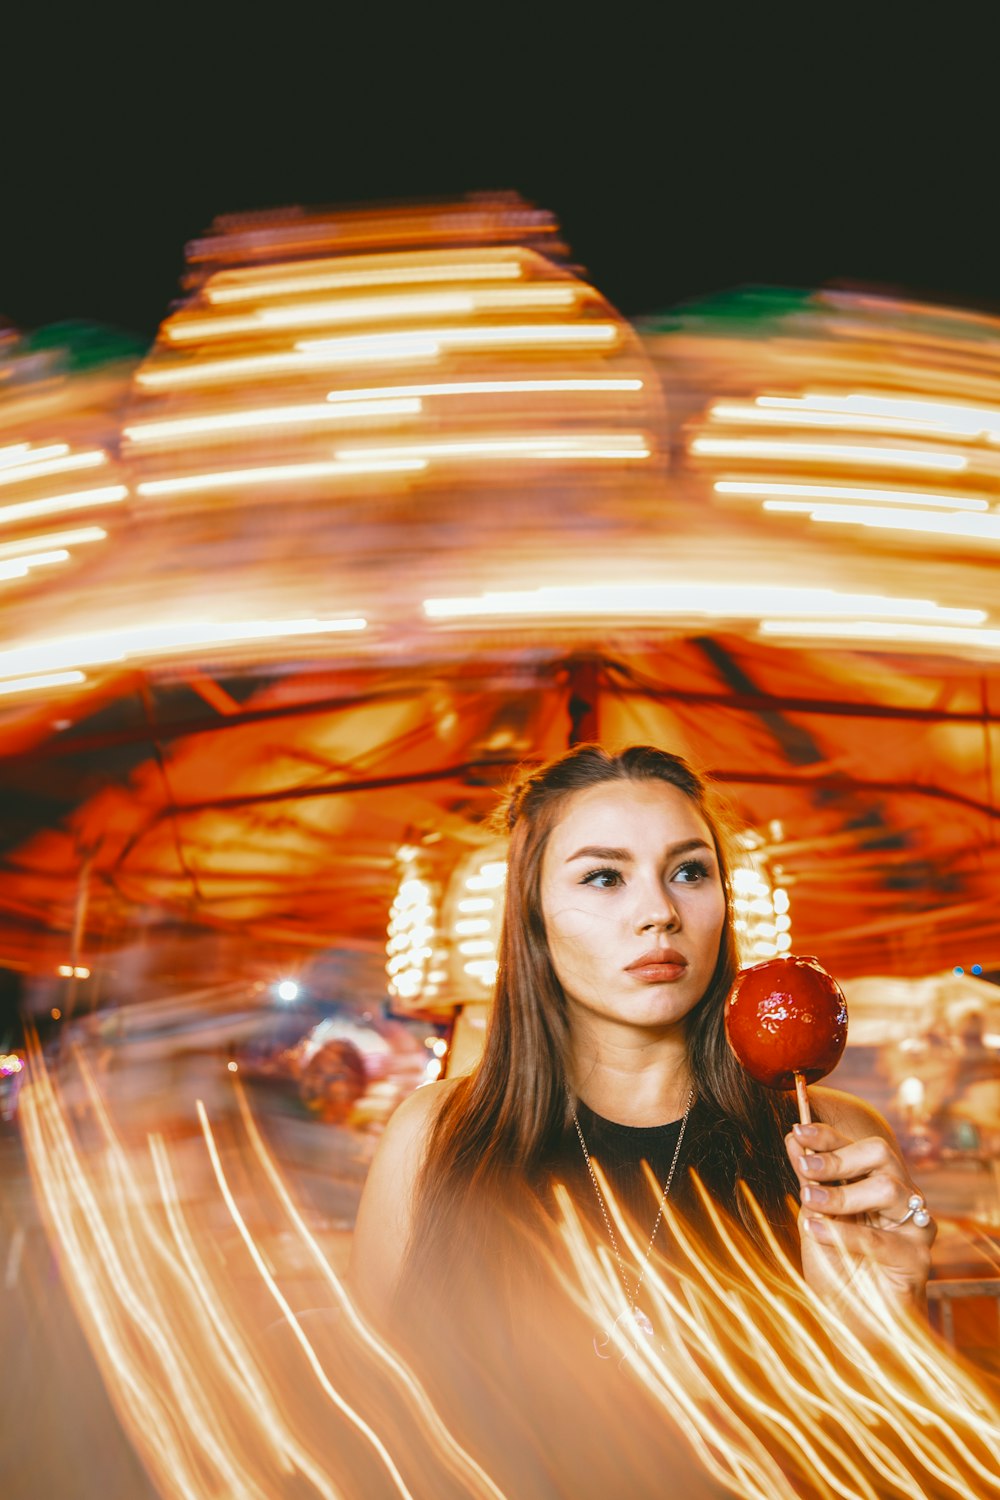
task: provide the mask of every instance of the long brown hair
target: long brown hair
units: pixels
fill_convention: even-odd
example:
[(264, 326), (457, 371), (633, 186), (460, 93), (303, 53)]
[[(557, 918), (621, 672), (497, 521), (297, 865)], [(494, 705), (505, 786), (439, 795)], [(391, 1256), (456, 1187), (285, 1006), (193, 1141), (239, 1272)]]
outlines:
[(540, 892), (543, 854), (567, 799), (576, 792), (613, 781), (660, 781), (678, 789), (692, 802), (711, 833), (727, 898), (727, 915), (711, 980), (687, 1023), (688, 1058), (697, 1101), (690, 1118), (685, 1156), (716, 1200), (741, 1219), (753, 1238), (760, 1238), (757, 1223), (737, 1185), (742, 1177), (775, 1227), (787, 1221), (786, 1195), (796, 1187), (781, 1139), (794, 1117), (789, 1102), (752, 1081), (731, 1053), (724, 1032), (724, 1003), (738, 968), (731, 908), (731, 827), (718, 794), (680, 757), (652, 746), (633, 746), (615, 755), (596, 744), (583, 744), (515, 781), (500, 814), (509, 833), (507, 886), (495, 996), (482, 1057), (474, 1073), (458, 1082), (440, 1106), (418, 1180), (413, 1229), (403, 1280), (432, 1270), (445, 1275), (461, 1239), (465, 1255), (477, 1252), (476, 1238), (487, 1233), (488, 1205), (541, 1193), (566, 1138), (573, 1105), (568, 1066), (569, 1042), (566, 1001), (550, 959)]

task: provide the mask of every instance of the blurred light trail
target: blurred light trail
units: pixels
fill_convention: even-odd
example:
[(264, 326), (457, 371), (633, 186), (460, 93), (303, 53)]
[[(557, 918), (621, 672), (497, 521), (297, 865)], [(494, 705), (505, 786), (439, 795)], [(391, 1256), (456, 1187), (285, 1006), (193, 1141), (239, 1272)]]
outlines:
[(238, 488), (245, 485), (278, 485), (286, 483), (308, 483), (318, 479), (348, 478), (366, 474), (415, 472), (426, 468), (426, 461), (418, 457), (375, 454), (353, 456), (324, 463), (291, 463), (254, 469), (211, 471), (200, 474), (176, 476), (168, 479), (142, 481), (137, 486), (137, 493), (142, 496), (166, 495), (223, 488)]
[(849, 616), (874, 612), (885, 616), (927, 618), (955, 623), (978, 623), (987, 618), (983, 610), (941, 607), (931, 600), (842, 593), (831, 590), (759, 585), (720, 583), (672, 583), (633, 585), (596, 585), (571, 588), (552, 587), (520, 592), (495, 592), (474, 596), (425, 600), (424, 609), (430, 618), (446, 618), (593, 613), (621, 614), (688, 615), (706, 614), (726, 618), (747, 617), (756, 618), (782, 613), (828, 616)]
[[(504, 1500), (503, 1491), (455, 1439), (409, 1368), (362, 1321), (294, 1203), (239, 1091), (236, 1097), (251, 1150), (284, 1218), (276, 1233), (257, 1209), (260, 1239), (237, 1199), (206, 1109), (199, 1100), (196, 1109), (219, 1202), (242, 1242), (256, 1281), (275, 1304), (303, 1362), (295, 1372), (295, 1399), (289, 1401), (287, 1357), (261, 1328), (258, 1287), (243, 1288), (233, 1277), (234, 1255), (219, 1256), (216, 1203), (183, 1202), (169, 1147), (159, 1134), (148, 1135), (149, 1157), (123, 1147), (84, 1055), (76, 1051), (72, 1106), (33, 1042), (29, 1050), (29, 1085), (20, 1098), (33, 1180), (83, 1327), (117, 1408), (151, 1477), (164, 1495), (196, 1500), (208, 1493), (271, 1500), (292, 1478), (327, 1500), (369, 1492), (331, 1421), (331, 1406), (369, 1446), (396, 1494), (408, 1500), (414, 1493), (402, 1470), (411, 1468), (431, 1486), (425, 1493)], [(351, 1357), (332, 1376), (286, 1294), (274, 1265), (274, 1247), (289, 1235), (313, 1263), (339, 1314), (338, 1343), (344, 1344), (343, 1327), (378, 1369), (381, 1385), (372, 1385)], [(385, 1403), (387, 1385), (416, 1420), (420, 1454), (407, 1450)], [(344, 1370), (393, 1433), (398, 1459), (343, 1386)]]
[(331, 302), (309, 302), (277, 307), (265, 307), (245, 316), (213, 317), (190, 317), (175, 324), (168, 322), (163, 326), (163, 335), (169, 342), (180, 343), (267, 331), (272, 328), (295, 329), (321, 324), (330, 325), (365, 322), (390, 322), (411, 317), (438, 316), (469, 316), (477, 313), (516, 310), (570, 308), (580, 299), (582, 289), (569, 285), (526, 285), (517, 288), (472, 292), (442, 292), (362, 298), (346, 298)]
[(447, 349), (504, 348), (509, 349), (545, 346), (566, 346), (582, 348), (607, 348), (617, 343), (621, 336), (619, 328), (613, 323), (583, 322), (562, 324), (482, 325), (465, 328), (424, 328), (398, 332), (321, 340), (301, 340), (295, 346), (301, 353), (315, 358), (347, 363), (362, 362), (369, 359), (407, 357), (411, 354), (439, 353)]
[(698, 437), (691, 442), (691, 451), (697, 455), (735, 457), (796, 459), (802, 462), (833, 463), (862, 466), (866, 465), (959, 472), (968, 468), (968, 459), (959, 454), (891, 447), (878, 448), (841, 444), (805, 443), (780, 439), (768, 440)]
[(843, 395), (810, 393), (798, 398), (791, 398), (761, 395), (755, 399), (758, 407), (784, 410), (790, 412), (800, 408), (803, 412), (856, 414), (922, 425), (937, 431), (945, 431), (961, 437), (984, 437), (992, 441), (1000, 434), (1000, 408), (951, 403), (910, 396), (890, 396), (871, 393), (854, 393)]
[(17, 467), (7, 467), (0, 469), (0, 485), (23, 483), (52, 474), (97, 467), (107, 464), (108, 460), (107, 454), (99, 450), (76, 453), (66, 452), (42, 462), (28, 462), (36, 456), (30, 453), (25, 455), (26, 463)]
[(116, 663), (158, 655), (185, 651), (192, 647), (226, 646), (251, 641), (279, 640), (364, 630), (368, 622), (360, 618), (323, 619), (298, 619), (221, 622), (195, 621), (143, 625), (26, 644), (0, 653), (0, 680), (43, 669), (55, 670)]
[(341, 450), (345, 461), (379, 463), (390, 461), (394, 457), (427, 462), (433, 459), (495, 458), (516, 460), (522, 458), (563, 459), (647, 459), (651, 453), (648, 443), (641, 435), (626, 433), (583, 433), (571, 435), (552, 433), (526, 438), (482, 438), (407, 445), (401, 444), (378, 449), (354, 448)]
[(34, 535), (11, 542), (0, 543), (0, 558), (14, 557), (31, 551), (36, 547), (41, 546), (47, 549), (68, 547), (103, 540), (107, 538), (107, 532), (100, 527), (87, 527), (69, 531), (39, 535)]
[[(915, 510), (895, 510), (874, 506), (817, 506), (810, 511), (810, 518), (818, 522), (838, 523), (955, 537), (983, 542), (1000, 542), (1000, 515), (944, 515)], [(779, 501), (766, 501), (764, 509), (775, 509), (784, 504)]]
[(309, 405), (259, 408), (250, 406), (228, 412), (164, 421), (127, 425), (122, 431), (131, 442), (153, 442), (268, 426), (288, 425), (303, 426), (339, 420), (352, 420), (359, 417), (418, 414), (422, 407), (417, 398), (382, 399), (376, 390), (370, 400), (346, 402), (342, 405), (315, 403)]
[(0, 527), (12, 524), (17, 521), (38, 516), (54, 514), (64, 511), (119, 503), (127, 498), (129, 492), (127, 486), (118, 484), (82, 491), (69, 492), (0, 507)]
[[(839, 502), (867, 501), (878, 504), (920, 505), (944, 510), (989, 511), (990, 503), (986, 498), (968, 495), (843, 485), (798, 483), (770, 480), (729, 479), (716, 481), (713, 487), (716, 493), (749, 497), (802, 497), (806, 501), (830, 500)], [(808, 510), (816, 507), (808, 504), (800, 508)]]
[(79, 671), (67, 671), (7, 679), (0, 679), (0, 695), (10, 695), (24, 692), (47, 691), (63, 686), (76, 685), (86, 681), (85, 673)]
[(335, 402), (392, 397), (433, 397), (457, 395), (579, 393), (630, 393), (642, 390), (645, 382), (637, 378), (550, 378), (546, 379), (489, 379), (457, 381), (426, 382), (419, 384), (367, 388), (363, 390), (335, 390), (328, 393), (326, 401)]
[[(274, 298), (311, 292), (356, 290), (378, 286), (446, 282), (485, 282), (518, 280), (524, 273), (518, 260), (469, 261), (464, 253), (438, 252), (439, 261), (429, 264), (416, 264), (412, 257), (380, 257), (375, 255), (359, 260), (328, 261), (326, 270), (320, 269), (321, 262), (310, 262), (303, 268), (271, 266), (264, 272), (221, 272), (205, 291), (206, 302), (217, 304)], [(247, 280), (229, 282), (242, 274)], [(392, 264), (379, 264), (388, 259)]]
[(69, 550), (62, 548), (39, 553), (29, 554), (10, 561), (0, 561), (0, 580), (24, 577), (31, 568), (50, 565), (68, 560), (70, 556)]
[(978, 629), (940, 625), (903, 623), (858, 619), (835, 622), (808, 620), (780, 620), (762, 619), (759, 628), (762, 634), (811, 637), (848, 638), (859, 640), (937, 643), (956, 647), (961, 651), (979, 648), (1000, 649), (1000, 629)]

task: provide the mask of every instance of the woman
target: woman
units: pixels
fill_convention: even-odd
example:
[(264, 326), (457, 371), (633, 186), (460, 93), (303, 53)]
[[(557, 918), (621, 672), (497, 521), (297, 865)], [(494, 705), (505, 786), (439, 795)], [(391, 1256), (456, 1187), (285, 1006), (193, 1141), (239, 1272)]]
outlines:
[[(473, 1076), (421, 1088), (395, 1113), (375, 1158), (358, 1214), (351, 1277), (360, 1301), (379, 1322), (425, 1305), (429, 1287), (435, 1311), (417, 1342), (447, 1318), (473, 1339), (466, 1290), (485, 1283), (520, 1326), (544, 1324), (549, 1291), (531, 1298), (530, 1283), (547, 1262), (525, 1254), (522, 1232), (542, 1235), (555, 1180), (567, 1183), (575, 1206), (613, 1251), (633, 1322), (630, 1336), (654, 1335), (641, 1303), (642, 1284), (660, 1229), (665, 1200), (696, 1214), (699, 1200), (688, 1173), (693, 1167), (709, 1195), (763, 1244), (766, 1240), (739, 1184), (746, 1182), (771, 1226), (799, 1256), (805, 1279), (824, 1296), (842, 1292), (849, 1312), (852, 1262), (877, 1266), (886, 1297), (904, 1312), (922, 1306), (935, 1227), (909, 1205), (914, 1188), (890, 1129), (876, 1112), (856, 1098), (817, 1086), (810, 1091), (818, 1123), (800, 1126), (793, 1097), (766, 1091), (743, 1072), (724, 1039), (724, 1004), (736, 970), (726, 835), (710, 790), (681, 758), (641, 745), (612, 756), (596, 745), (582, 745), (522, 779), (505, 807), (510, 839), (506, 903), (495, 1001), (483, 1057)], [(645, 1257), (628, 1255), (591, 1164), (597, 1159), (632, 1218)], [(643, 1178), (642, 1159), (649, 1161), (661, 1190), (658, 1201)]]

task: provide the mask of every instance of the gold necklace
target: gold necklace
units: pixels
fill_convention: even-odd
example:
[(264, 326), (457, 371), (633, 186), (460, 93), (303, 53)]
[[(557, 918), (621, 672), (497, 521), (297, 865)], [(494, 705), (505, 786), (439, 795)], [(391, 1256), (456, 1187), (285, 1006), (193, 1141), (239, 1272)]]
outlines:
[[(647, 1247), (640, 1268), (634, 1291), (630, 1290), (625, 1268), (606, 1203), (597, 1178), (578, 1116), (576, 1104), (573, 1108), (573, 1120), (589, 1173), (618, 1265), (621, 1282), (629, 1305), (629, 1311), (620, 1315), (615, 1321), (615, 1327), (625, 1318), (631, 1319), (633, 1335), (639, 1333), (649, 1340), (655, 1335), (651, 1320), (636, 1304), (649, 1261), (652, 1249), (678, 1162), (686, 1127), (694, 1099), (694, 1088), (689, 1091), (674, 1152)], [(610, 1335), (605, 1332), (601, 1348), (596, 1337), (593, 1342), (598, 1357), (609, 1360), (612, 1356), (601, 1351), (610, 1343)]]

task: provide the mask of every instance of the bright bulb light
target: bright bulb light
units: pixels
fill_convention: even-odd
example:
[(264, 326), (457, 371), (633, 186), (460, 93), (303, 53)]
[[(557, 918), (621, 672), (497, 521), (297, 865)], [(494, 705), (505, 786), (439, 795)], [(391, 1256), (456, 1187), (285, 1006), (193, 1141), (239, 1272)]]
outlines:
[(277, 987), (277, 993), (279, 998), (285, 1002), (292, 1002), (299, 996), (299, 985), (293, 980), (287, 979), (280, 982)]

